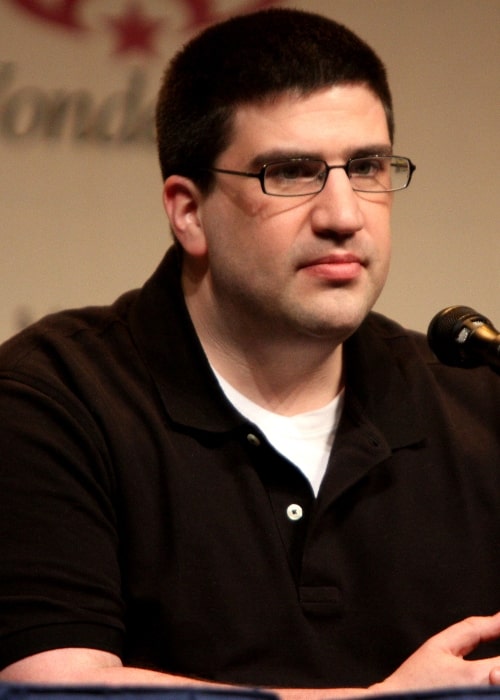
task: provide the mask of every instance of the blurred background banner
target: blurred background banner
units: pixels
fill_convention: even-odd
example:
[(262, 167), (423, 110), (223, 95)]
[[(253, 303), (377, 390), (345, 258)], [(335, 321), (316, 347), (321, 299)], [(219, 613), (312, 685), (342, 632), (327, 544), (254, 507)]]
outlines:
[(200, 28), (229, 15), (272, 6), (297, 7), (319, 12), (345, 23), (371, 44), (386, 62), (395, 99), (396, 121), (396, 153), (410, 156), (418, 166), (410, 189), (395, 196), (393, 273), (376, 308), (410, 326), (425, 330), (431, 317), (442, 307), (454, 304), (470, 305), (500, 324), (500, 267), (498, 165), (500, 161), (499, 118), (500, 0), (304, 0), (295, 2), (255, 0), (0, 0), (0, 299), (0, 341), (42, 315), (66, 307), (110, 303), (123, 291), (141, 285), (155, 268), (171, 239), (161, 201), (162, 182), (155, 152), (152, 115), (159, 82), (168, 59)]

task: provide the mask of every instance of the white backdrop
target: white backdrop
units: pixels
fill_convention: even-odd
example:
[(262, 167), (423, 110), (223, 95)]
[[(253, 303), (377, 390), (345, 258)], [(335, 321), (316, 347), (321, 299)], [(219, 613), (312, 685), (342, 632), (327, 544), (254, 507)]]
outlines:
[(396, 152), (412, 157), (418, 168), (410, 189), (396, 196), (392, 275), (377, 307), (407, 325), (424, 330), (435, 311), (450, 304), (470, 304), (500, 325), (500, 249), (498, 225), (499, 104), (500, 0), (307, 0), (292, 3), (249, 0), (0, 0), (0, 204), (1, 208), (0, 307), (0, 341), (26, 323), (58, 308), (111, 302), (122, 291), (142, 284), (158, 263), (170, 240), (161, 202), (161, 181), (148, 120), (163, 68), (170, 56), (203, 24), (224, 15), (272, 4), (317, 10), (350, 26), (378, 51), (387, 65), (396, 103)]

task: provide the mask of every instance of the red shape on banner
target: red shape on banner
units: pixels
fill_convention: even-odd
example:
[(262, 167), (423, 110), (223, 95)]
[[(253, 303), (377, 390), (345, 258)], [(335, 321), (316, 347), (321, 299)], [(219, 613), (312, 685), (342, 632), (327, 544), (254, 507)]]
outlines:
[(63, 26), (68, 29), (75, 30), (82, 30), (87, 29), (79, 19), (77, 15), (77, 11), (82, 4), (88, 0), (61, 0), (48, 6), (47, 2), (43, 0), (10, 0), (11, 3), (29, 12), (39, 18), (45, 21)]
[[(154, 19), (147, 16), (139, 0), (131, 0), (121, 15), (106, 18), (106, 23), (116, 35), (116, 44), (114, 52), (118, 54), (125, 54), (132, 51), (137, 51), (150, 55), (157, 55), (154, 44), (155, 36), (162, 24), (166, 24), (166, 19)], [(80, 16), (82, 5), (90, 0), (28, 0), (6, 0), (13, 5), (25, 11), (35, 18), (66, 30), (77, 31), (89, 30)], [(196, 31), (214, 22), (223, 20), (235, 14), (243, 14), (281, 4), (279, 0), (248, 0), (242, 3), (237, 3), (230, 11), (222, 12), (217, 9), (215, 0), (175, 0), (186, 8), (189, 19), (183, 30)]]
[(213, 0), (184, 0), (184, 4), (190, 9), (191, 20), (186, 28), (191, 29), (197, 28), (206, 24), (213, 22), (217, 19), (217, 14), (212, 11), (211, 5), (213, 4)]
[(144, 14), (142, 9), (138, 3), (130, 3), (124, 14), (118, 17), (110, 17), (106, 21), (117, 34), (117, 44), (115, 49), (115, 53), (120, 54), (132, 51), (141, 51), (145, 53), (152, 54), (156, 53), (153, 43), (154, 36), (163, 23), (163, 20), (149, 18)]
[(231, 11), (224, 13), (213, 10), (214, 0), (183, 0), (183, 4), (189, 8), (191, 16), (191, 20), (185, 29), (197, 29), (213, 22), (225, 19), (236, 14), (243, 14), (275, 6), (280, 4), (279, 0), (251, 0), (241, 7), (236, 5)]

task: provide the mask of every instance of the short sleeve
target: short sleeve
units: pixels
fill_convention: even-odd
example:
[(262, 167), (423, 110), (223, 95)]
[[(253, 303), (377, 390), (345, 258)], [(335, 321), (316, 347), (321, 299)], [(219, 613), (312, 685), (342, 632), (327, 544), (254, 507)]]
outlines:
[(113, 474), (107, 454), (106, 441), (91, 413), (71, 393), (44, 381), (13, 372), (1, 372), (0, 377), (0, 668), (26, 656), (50, 649), (69, 646), (97, 648), (120, 655), (124, 630), (119, 558), (119, 543)]

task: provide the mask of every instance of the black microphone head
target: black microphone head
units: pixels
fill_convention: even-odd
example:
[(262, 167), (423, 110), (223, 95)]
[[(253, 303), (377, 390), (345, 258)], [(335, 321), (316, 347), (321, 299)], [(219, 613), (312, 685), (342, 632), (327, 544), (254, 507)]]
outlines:
[(483, 360), (472, 352), (466, 342), (475, 327), (483, 325), (492, 326), (489, 319), (467, 306), (450, 306), (437, 313), (431, 321), (428, 328), (427, 337), (429, 345), (439, 360), (447, 365), (466, 368), (476, 367), (483, 364)]

